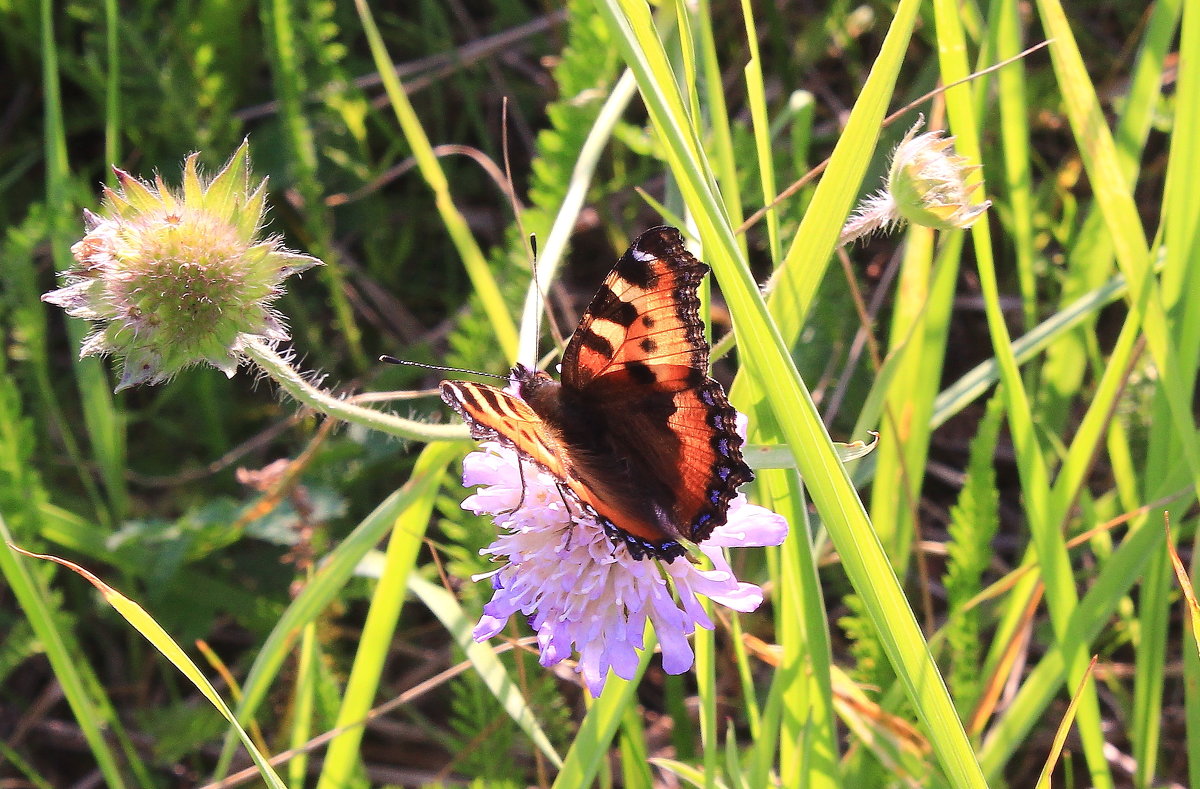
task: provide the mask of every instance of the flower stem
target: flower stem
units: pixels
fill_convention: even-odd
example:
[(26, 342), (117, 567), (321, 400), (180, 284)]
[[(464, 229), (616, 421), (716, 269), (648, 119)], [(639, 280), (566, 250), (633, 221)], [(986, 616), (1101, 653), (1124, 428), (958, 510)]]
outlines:
[(409, 440), (422, 441), (465, 439), (469, 436), (465, 425), (438, 425), (411, 420), (349, 403), (313, 386), (276, 351), (261, 340), (249, 339), (242, 350), (264, 373), (300, 403), (325, 415)]

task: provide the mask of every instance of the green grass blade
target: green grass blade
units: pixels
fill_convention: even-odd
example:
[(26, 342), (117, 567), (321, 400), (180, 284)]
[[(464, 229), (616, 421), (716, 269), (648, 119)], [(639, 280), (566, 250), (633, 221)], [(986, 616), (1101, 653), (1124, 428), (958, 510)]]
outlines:
[(438, 212), (459, 254), (490, 323), (498, 344), (506, 358), (515, 359), (518, 349), (518, 332), (495, 279), (465, 219), (454, 204), (447, 179), (392, 64), (384, 43), (365, 0), (356, 0), (355, 5), (370, 47), (375, 65), (380, 74), (392, 107), (421, 173), (433, 191)]
[(624, 787), (628, 789), (651, 789), (655, 786), (646, 745), (646, 735), (640, 710), (635, 704), (626, 707), (620, 735), (621, 773)]
[(591, 705), (581, 724), (573, 742), (563, 760), (560, 771), (551, 789), (572, 789), (591, 785), (608, 754), (609, 745), (615, 735), (628, 708), (636, 705), (636, 688), (649, 663), (657, 644), (656, 639), (648, 628), (638, 667), (632, 680), (626, 681), (610, 672), (600, 696)]
[(287, 764), (289, 786), (304, 786), (309, 764), (309, 753), (303, 748), (312, 736), (312, 725), (315, 709), (315, 698), (320, 677), (319, 666), (321, 654), (316, 623), (310, 623), (304, 627), (297, 652), (295, 688), (291, 709), (291, 730), (289, 734), (289, 745), (297, 753)]
[[(746, 32), (746, 39), (749, 50), (749, 59), (743, 70), (747, 93), (746, 100), (750, 110), (761, 193), (764, 204), (769, 203), (777, 193), (771, 135), (771, 126), (767, 110), (766, 93), (758, 44), (758, 33), (754, 22), (753, 9), (749, 0), (742, 0), (741, 8)], [(771, 211), (766, 216), (769, 248), (773, 259), (777, 259), (781, 248), (779, 233), (779, 212)], [(730, 211), (730, 216), (735, 224), (740, 224), (740, 212)], [(728, 209), (728, 197), (725, 201)], [(721, 192), (724, 197), (728, 192)]]
[(909, 230), (897, 286), (897, 297), (889, 334), (891, 346), (858, 420), (854, 435), (860, 435), (879, 424), (882, 440), (875, 456), (876, 468), (871, 494), (871, 520), (898, 574), (903, 577), (908, 565), (915, 528), (914, 514), (920, 493), (931, 434), (930, 421), (945, 352), (962, 245), (962, 233), (945, 238), (935, 256), (933, 247), (935, 234), (931, 229), (914, 227)]
[(782, 717), (778, 727), (779, 773), (785, 784), (834, 789), (843, 785), (839, 755), (839, 742), (832, 687), (832, 650), (824, 601), (812, 540), (812, 528), (799, 475), (790, 471), (763, 471), (760, 484), (772, 509), (787, 516), (793, 528), (779, 551), (780, 563), (777, 606), (779, 610), (777, 640), (783, 651), (775, 675), (781, 697)]
[[(1007, 200), (1007, 224), (1015, 254), (1025, 331), (1032, 329), (1037, 322), (1037, 283), (1034, 269), (1035, 247), (1033, 220), (1035, 215), (1033, 204), (1028, 104), (1025, 86), (1025, 63), (1018, 61), (999, 70), (995, 75), (999, 108), (1003, 164), (1003, 178)], [(1016, 0), (1000, 0), (994, 3), (988, 29), (994, 41), (995, 60), (1000, 61), (1015, 56), (1022, 49), (1019, 8)], [(982, 99), (983, 90), (976, 93)]]
[[(1195, 190), (1195, 163), (1200, 152), (1195, 133), (1200, 126), (1200, 16), (1194, 2), (1185, 6), (1180, 40), (1175, 109), (1163, 201), (1162, 228), (1166, 249), (1166, 264), (1162, 279), (1164, 300), (1171, 314), (1182, 367), (1173, 372), (1181, 387), (1194, 395), (1200, 342), (1200, 311), (1195, 298), (1200, 276), (1196, 262), (1200, 247), (1200, 199)], [(1153, 558), (1144, 583), (1145, 592), (1139, 596), (1142, 636), (1138, 651), (1134, 693), (1134, 713), (1130, 734), (1138, 767), (1134, 784), (1149, 787), (1156, 778), (1156, 767), (1162, 731), (1167, 654), (1171, 644), (1171, 629), (1168, 617), (1174, 585), (1170, 580), (1167, 552), (1163, 550)], [(1200, 737), (1197, 715), (1200, 669), (1195, 650), (1185, 647), (1184, 671), (1185, 705), (1188, 743), (1195, 746)], [(1182, 522), (1188, 512), (1172, 507), (1172, 522)], [(1151, 96), (1160, 93), (1155, 85), (1144, 88)], [(1193, 758), (1188, 759), (1194, 776), (1199, 771)], [(1175, 451), (1161, 461), (1169, 463)], [(1158, 449), (1152, 441), (1150, 453)]]
[[(1107, 624), (1109, 617), (1143, 573), (1146, 563), (1153, 554), (1163, 550), (1163, 531), (1155, 524), (1142, 523), (1130, 532), (1092, 582), (1068, 624), (1066, 636), (1084, 643), (1092, 643)], [(1061, 650), (1055, 644), (1025, 677), (1015, 697), (1002, 716), (995, 720), (980, 750), (980, 763), (990, 780), (999, 780), (1006, 762), (1016, 750), (1027, 744), (1030, 730), (1044, 721), (1047, 708), (1054, 696), (1061, 691), (1066, 678)], [(1177, 475), (1170, 482), (1178, 487), (1180, 483), (1187, 484), (1186, 475)]]
[(403, 604), (407, 580), (415, 565), (447, 462), (444, 453), (430, 445), (418, 457), (412, 473), (413, 486), (409, 503), (395, 520), (391, 530), (383, 569), (373, 594), (334, 727), (349, 727), (331, 743), (322, 767), (317, 789), (326, 789), (348, 785), (359, 766), (359, 752), (365, 728), (351, 725), (366, 718), (376, 699), (379, 683), (388, 657)]
[[(971, 229), (990, 336), (999, 363), (1010, 433), (1014, 444), (1025, 507), (1045, 589), (1045, 598), (1058, 644), (1065, 650), (1071, 685), (1080, 685), (1078, 713), (1079, 734), (1095, 786), (1112, 787), (1112, 779), (1103, 750), (1104, 742), (1098, 696), (1088, 670), (1087, 644), (1065, 640), (1067, 625), (1079, 602), (1073, 572), (1059, 523), (1051, 514), (1048, 499), (1049, 473), (1037, 436), (1032, 417), (1033, 412), (1012, 351), (1010, 338), (1000, 301), (988, 218), (985, 214)], [(970, 71), (965, 55), (965, 43), (957, 6), (949, 0), (934, 0), (942, 78), (948, 84), (967, 77)], [(947, 108), (958, 152), (974, 163), (981, 160), (979, 134), (971, 101), (971, 84), (960, 84), (946, 91)]]
[[(55, 208), (49, 215), (50, 242), (56, 269), (62, 271), (71, 265), (70, 245), (79, 234), (70, 223), (78, 208), (71, 196), (69, 167), (62, 111), (53, 17), (54, 2), (42, 0), (40, 34), (42, 43), (47, 203)], [(94, 359), (75, 359), (74, 367), (85, 423), (95, 459), (108, 496), (109, 512), (99, 513), (102, 519), (122, 517), (128, 506), (128, 494), (125, 483), (125, 443), (123, 418), (114, 405), (108, 381), (99, 362)], [(67, 323), (72, 348), (79, 347), (87, 331), (84, 321), (70, 319)]]

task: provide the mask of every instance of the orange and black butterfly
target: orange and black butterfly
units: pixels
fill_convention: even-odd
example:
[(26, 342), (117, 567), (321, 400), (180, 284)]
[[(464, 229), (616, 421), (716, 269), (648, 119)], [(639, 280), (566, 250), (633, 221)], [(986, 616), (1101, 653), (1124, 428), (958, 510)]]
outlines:
[(572, 496), (592, 511), (614, 541), (624, 543), (635, 558), (649, 555), (668, 560), (685, 553), (680, 538), (699, 543), (725, 522), (729, 505), (740, 485), (754, 478), (743, 458), (733, 410), (720, 384), (708, 376), (709, 351), (699, 314), (698, 286), (709, 268), (685, 249), (679, 231), (670, 227), (655, 227), (642, 234), (616, 264), (587, 308), (562, 357), (560, 384), (544, 373), (519, 364), (511, 370), (519, 396), (488, 385), (461, 381), (442, 381), (441, 397), (465, 419), (474, 438), (500, 441), (554, 476)]

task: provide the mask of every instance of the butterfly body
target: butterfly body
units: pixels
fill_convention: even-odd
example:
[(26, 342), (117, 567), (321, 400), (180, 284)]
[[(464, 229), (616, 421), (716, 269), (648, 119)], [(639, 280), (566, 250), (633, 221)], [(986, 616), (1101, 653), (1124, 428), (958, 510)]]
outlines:
[(614, 541), (624, 543), (636, 558), (646, 554), (669, 560), (685, 552), (680, 540), (701, 541), (723, 523), (738, 486), (754, 477), (741, 454), (735, 414), (719, 384), (707, 376), (708, 349), (699, 315), (698, 285), (709, 268), (686, 251), (678, 231), (663, 226), (643, 233), (620, 259), (588, 307), (562, 358), (562, 382), (518, 364), (511, 373), (517, 394), (482, 384), (444, 380), (441, 397), (465, 418), (475, 438), (501, 441), (554, 476), (569, 494), (596, 515)]

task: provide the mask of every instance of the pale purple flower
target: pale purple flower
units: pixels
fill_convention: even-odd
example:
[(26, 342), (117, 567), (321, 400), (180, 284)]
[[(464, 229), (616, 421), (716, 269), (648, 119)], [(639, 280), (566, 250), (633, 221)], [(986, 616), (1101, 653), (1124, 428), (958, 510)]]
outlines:
[(483, 553), (506, 563), (500, 569), (475, 579), (490, 578), (495, 591), (472, 635), (479, 642), (498, 634), (512, 614), (523, 613), (537, 635), (542, 666), (553, 666), (578, 650), (577, 668), (593, 697), (601, 693), (610, 667), (620, 678), (633, 678), (647, 620), (652, 623), (661, 648), (664, 671), (677, 675), (690, 669), (695, 657), (687, 638), (698, 626), (711, 630), (714, 626), (698, 599), (699, 594), (739, 612), (754, 611), (763, 601), (760, 587), (736, 579), (722, 548), (779, 545), (788, 534), (785, 518), (746, 501), (744, 494), (731, 501), (727, 523), (698, 545), (714, 569), (704, 571), (683, 556), (668, 562), (650, 558), (634, 559), (624, 545), (615, 545), (598, 522), (573, 499), (562, 497), (551, 475), (526, 462), (524, 470), (524, 501), (519, 457), (513, 449), (489, 441), (464, 458), (464, 486), (483, 486), (463, 502), (464, 509), (492, 516), (502, 533)]

